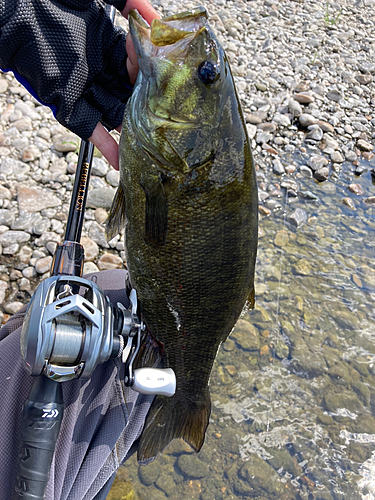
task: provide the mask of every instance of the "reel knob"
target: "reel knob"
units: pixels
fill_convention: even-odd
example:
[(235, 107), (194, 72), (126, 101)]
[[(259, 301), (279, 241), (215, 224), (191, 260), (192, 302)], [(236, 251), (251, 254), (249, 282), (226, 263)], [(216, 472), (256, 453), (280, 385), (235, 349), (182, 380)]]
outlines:
[(145, 367), (134, 370), (134, 382), (131, 389), (142, 394), (151, 395), (161, 395), (169, 397), (173, 396), (175, 394), (176, 386), (176, 377), (174, 371), (170, 368), (162, 369)]

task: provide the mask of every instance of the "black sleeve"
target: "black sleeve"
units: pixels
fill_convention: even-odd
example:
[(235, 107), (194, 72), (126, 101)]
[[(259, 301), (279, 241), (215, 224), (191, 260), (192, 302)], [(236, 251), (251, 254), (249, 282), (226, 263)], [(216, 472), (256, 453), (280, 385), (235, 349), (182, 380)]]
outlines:
[[(96, 125), (100, 120), (109, 130), (121, 125), (125, 105), (132, 91), (126, 67), (127, 54), (125, 46), (126, 34), (121, 28), (113, 26), (101, 3), (97, 0), (0, 0), (0, 68), (4, 71), (12, 70), (17, 78), (37, 100), (51, 108), (57, 120), (82, 138), (87, 139), (92, 133)], [(117, 0), (108, 0), (117, 6), (124, 3)]]

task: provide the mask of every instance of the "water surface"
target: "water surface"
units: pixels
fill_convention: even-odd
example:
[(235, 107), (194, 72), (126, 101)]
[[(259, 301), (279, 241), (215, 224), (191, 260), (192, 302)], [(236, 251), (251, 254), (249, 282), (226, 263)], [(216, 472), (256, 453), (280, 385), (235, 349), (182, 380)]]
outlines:
[[(293, 174), (298, 184), (298, 197), (289, 197), (286, 189), (281, 189), (278, 210), (267, 217), (261, 217), (259, 247), (256, 271), (256, 306), (254, 311), (245, 313), (219, 351), (210, 382), (212, 414), (204, 446), (198, 455), (192, 453), (188, 446), (178, 442), (172, 443), (164, 454), (147, 467), (138, 467), (134, 456), (120, 471), (117, 479), (131, 481), (132, 486), (122, 485), (111, 498), (155, 500), (199, 499), (204, 500), (234, 499), (281, 500), (374, 500), (375, 495), (375, 329), (374, 208), (366, 204), (364, 199), (375, 194), (375, 188), (369, 171), (356, 178), (352, 164), (345, 164), (338, 179), (321, 183)], [(288, 222), (288, 218), (298, 207), (307, 213), (307, 222), (297, 228)], [(296, 164), (305, 164), (310, 152), (283, 159)], [(279, 183), (281, 178), (260, 168), (260, 178), (264, 172), (266, 182)], [(362, 185), (364, 194), (356, 196), (347, 189), (352, 182)], [(344, 197), (351, 197), (355, 205), (355, 211), (342, 203)], [(305, 199), (303, 194), (307, 190), (318, 198), (314, 201)], [(375, 165), (363, 162), (370, 169)]]

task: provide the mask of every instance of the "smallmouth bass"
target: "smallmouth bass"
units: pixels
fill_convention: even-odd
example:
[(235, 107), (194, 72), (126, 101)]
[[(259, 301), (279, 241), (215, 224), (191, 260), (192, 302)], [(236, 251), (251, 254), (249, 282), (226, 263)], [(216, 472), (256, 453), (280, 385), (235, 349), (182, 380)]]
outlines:
[(177, 380), (176, 394), (171, 398), (156, 396), (147, 418), (138, 449), (138, 460), (144, 463), (151, 460), (175, 438), (182, 438), (197, 451), (202, 447), (211, 409), (208, 384), (213, 363), (220, 345), (228, 337), (246, 302), (252, 306), (254, 298), (254, 276), (258, 231), (257, 191), (254, 165), (242, 112), (226, 54), (208, 26), (206, 9), (190, 11), (153, 21), (150, 27), (135, 10), (129, 13), (130, 31), (138, 57), (140, 69), (135, 87), (125, 111), (120, 142), (120, 184), (114, 200), (107, 226), (107, 234), (110, 239), (125, 227), (126, 256), (132, 285), (137, 291), (142, 318), (152, 335), (160, 344), (164, 366), (174, 369)]

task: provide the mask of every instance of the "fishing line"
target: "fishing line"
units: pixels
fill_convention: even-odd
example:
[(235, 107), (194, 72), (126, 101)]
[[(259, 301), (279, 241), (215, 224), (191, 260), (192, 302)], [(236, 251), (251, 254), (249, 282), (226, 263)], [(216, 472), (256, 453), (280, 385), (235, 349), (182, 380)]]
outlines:
[[(280, 326), (278, 318), (279, 317), (280, 299), (281, 276), (281, 272), (282, 262), (281, 255), (283, 250), (284, 242), (284, 232), (281, 241), (281, 246), (279, 264), (279, 280), (277, 289), (276, 312), (276, 317), (275, 321), (276, 325), (274, 328), (275, 333), (280, 332)], [(284, 210), (283, 224), (282, 231), (284, 231), (286, 227), (286, 214), (287, 210), (288, 190), (288, 186), (285, 193)], [(275, 400), (274, 389), (271, 392), (271, 404), (270, 413), (272, 410), (273, 404)], [(275, 345), (273, 351), (273, 355), (271, 358), (271, 364), (274, 368), (274, 361), (276, 353), (276, 346)], [(270, 414), (267, 420), (267, 428), (266, 432), (269, 432), (270, 424)], [(273, 382), (271, 386), (272, 389)]]

